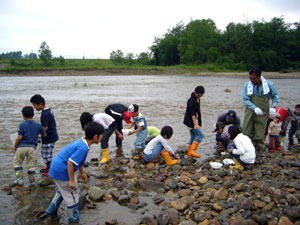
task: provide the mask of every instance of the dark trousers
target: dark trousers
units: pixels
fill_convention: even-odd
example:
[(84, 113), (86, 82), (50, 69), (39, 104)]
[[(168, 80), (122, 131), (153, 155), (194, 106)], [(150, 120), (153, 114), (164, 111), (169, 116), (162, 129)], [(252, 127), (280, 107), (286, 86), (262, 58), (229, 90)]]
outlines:
[(298, 141), (299, 144), (300, 142), (300, 130), (299, 128), (295, 126), (291, 126), (289, 130), (288, 137), (290, 146), (291, 144), (292, 146), (294, 142), (293, 140), (293, 136), (295, 135)]
[[(116, 128), (122, 135), (123, 133), (122, 134), (123, 125), (122, 120), (115, 120), (116, 124)], [(122, 141), (118, 136), (117, 134), (116, 137), (116, 145), (118, 146), (122, 145)]]
[(268, 147), (271, 151), (271, 149), (273, 150), (279, 147), (280, 147), (280, 136), (277, 136), (269, 135), (269, 143)]
[(116, 123), (114, 122), (105, 130), (101, 140), (101, 149), (105, 149), (109, 147), (108, 142), (111, 135), (112, 135), (116, 128)]

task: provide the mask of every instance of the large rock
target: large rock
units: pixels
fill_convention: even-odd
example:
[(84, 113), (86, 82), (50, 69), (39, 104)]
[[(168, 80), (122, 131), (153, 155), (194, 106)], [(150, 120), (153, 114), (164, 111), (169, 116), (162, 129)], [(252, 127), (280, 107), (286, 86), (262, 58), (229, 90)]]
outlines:
[(144, 190), (151, 191), (159, 191), (157, 190), (162, 189), (164, 188), (164, 184), (161, 182), (151, 180), (147, 180), (141, 179), (138, 183), (140, 188)]
[(278, 225), (294, 225), (294, 223), (293, 223), (286, 217), (281, 217), (278, 223)]
[(105, 191), (99, 187), (93, 186), (91, 187), (90, 187), (88, 192), (89, 194), (89, 198), (95, 201), (100, 199), (101, 198), (102, 198), (105, 193)]
[(171, 207), (176, 209), (180, 211), (183, 210), (185, 210), (188, 206), (188, 202), (184, 199), (179, 199), (175, 201), (172, 201), (171, 203)]
[(287, 194), (286, 197), (288, 203), (292, 206), (298, 205), (299, 204), (299, 200), (292, 194)]
[(199, 183), (202, 185), (208, 182), (208, 178), (204, 176), (199, 179)]
[(222, 187), (223, 188), (221, 188), (214, 193), (214, 197), (219, 200), (226, 200), (228, 196), (228, 194), (227, 190)]
[(206, 212), (203, 210), (199, 210), (194, 213), (194, 217), (196, 222), (202, 222), (207, 219), (210, 219), (211, 215)]

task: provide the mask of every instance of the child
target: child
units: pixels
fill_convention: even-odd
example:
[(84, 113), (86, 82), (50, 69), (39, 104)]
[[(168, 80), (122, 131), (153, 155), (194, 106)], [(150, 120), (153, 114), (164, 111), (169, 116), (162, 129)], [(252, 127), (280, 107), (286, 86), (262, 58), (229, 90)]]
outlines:
[(191, 97), (188, 99), (183, 123), (190, 129), (190, 139), (188, 147), (187, 156), (188, 158), (193, 157), (200, 158), (200, 155), (197, 154), (196, 151), (198, 147), (204, 136), (201, 130), (202, 122), (201, 117), (200, 102), (200, 98), (204, 95), (205, 91), (204, 87), (202, 86), (197, 86), (191, 94)]
[(218, 148), (218, 151), (224, 151), (228, 148), (226, 147), (232, 144), (232, 140), (230, 138), (230, 134), (229, 136), (228, 130), (231, 125), (229, 126), (225, 126), (223, 122), (217, 122), (215, 126), (216, 127), (214, 131), (215, 133), (216, 131), (216, 140)]
[(14, 158), (14, 167), (16, 174), (16, 179), (14, 183), (17, 188), (22, 188), (24, 183), (23, 176), (22, 165), (25, 158), (26, 158), (26, 164), (28, 172), (29, 182), (32, 183), (35, 181), (35, 165), (34, 165), (36, 157), (35, 149), (36, 149), (38, 141), (38, 135), (40, 134), (45, 135), (45, 131), (41, 125), (33, 120), (34, 112), (33, 107), (29, 106), (26, 106), (22, 109), (22, 113), (24, 121), (19, 125), (18, 136), (16, 140), (12, 151), (15, 153)]
[[(166, 140), (170, 139), (173, 133), (173, 129), (169, 126), (164, 126), (166, 127), (163, 127), (160, 134), (150, 141), (144, 150), (143, 154), (144, 156), (144, 160), (147, 162), (154, 162), (154, 161), (159, 158), (161, 151), (167, 165), (174, 165), (178, 163), (178, 158), (175, 153), (172, 149), (167, 143)], [(172, 154), (176, 159), (177, 160), (172, 160), (170, 154)]]
[(270, 123), (268, 128), (269, 140), (268, 149), (269, 147), (269, 152), (274, 152), (274, 148), (276, 150), (282, 151), (282, 149), (280, 146), (280, 140), (281, 122), (281, 117), (279, 113), (276, 113), (276, 115), (272, 122)]
[(109, 139), (113, 132), (116, 132), (120, 139), (123, 139), (123, 135), (121, 134), (117, 128), (117, 126), (115, 120), (109, 115), (105, 113), (98, 113), (93, 115), (88, 112), (83, 112), (80, 117), (81, 126), (84, 131), (88, 123), (92, 122), (96, 122), (104, 127), (105, 130), (101, 141), (101, 145), (102, 159), (100, 160), (100, 164), (102, 164), (106, 163), (110, 161), (109, 152)]
[(298, 141), (298, 144), (300, 144), (300, 104), (298, 104), (295, 106), (295, 110), (292, 111), (291, 116), (291, 124), (288, 135), (289, 141), (289, 148), (293, 147), (293, 142), (294, 144), (293, 137), (295, 135)]
[(53, 178), (58, 190), (56, 192), (49, 206), (46, 211), (46, 215), (55, 216), (60, 205), (63, 200), (66, 202), (69, 219), (70, 222), (74, 222), (78, 220), (79, 216), (78, 208), (79, 200), (79, 191), (77, 187), (77, 176), (75, 175), (75, 171), (79, 170), (79, 177), (83, 182), (87, 181), (87, 175), (84, 171), (82, 166), (84, 165), (89, 149), (92, 144), (98, 144), (101, 140), (104, 129), (100, 124), (93, 122), (86, 125), (85, 132), (85, 137), (71, 143), (61, 150), (57, 156), (53, 159), (52, 164), (49, 171), (49, 175)]
[(228, 151), (233, 158), (233, 161), (234, 159), (236, 165), (231, 167), (231, 168), (243, 170), (245, 166), (246, 166), (255, 162), (256, 155), (254, 146), (250, 138), (242, 133), (239, 127), (235, 125), (229, 127), (229, 132), (230, 136), (234, 143), (231, 147), (229, 147)]
[(133, 158), (137, 160), (143, 157), (143, 151), (145, 147), (145, 143), (148, 133), (147, 125), (147, 121), (143, 115), (139, 112), (139, 106), (135, 104), (129, 106), (128, 111), (135, 113), (131, 119), (132, 122), (127, 129), (131, 129), (129, 128), (135, 127), (135, 130), (128, 133), (128, 135), (133, 135), (131, 134), (137, 133), (137, 137), (134, 143), (135, 149), (136, 151)]
[(47, 135), (44, 137), (42, 137), (42, 142), (41, 153), (42, 157), (45, 161), (46, 167), (40, 170), (40, 172), (42, 172), (44, 176), (48, 176), (48, 172), (51, 164), (53, 151), (55, 143), (59, 138), (56, 127), (56, 123), (53, 112), (50, 108), (45, 105), (45, 99), (40, 95), (38, 94), (31, 97), (30, 101), (36, 110), (38, 111), (42, 110), (41, 116), (40, 121), (41, 119), (41, 124), (46, 132)]

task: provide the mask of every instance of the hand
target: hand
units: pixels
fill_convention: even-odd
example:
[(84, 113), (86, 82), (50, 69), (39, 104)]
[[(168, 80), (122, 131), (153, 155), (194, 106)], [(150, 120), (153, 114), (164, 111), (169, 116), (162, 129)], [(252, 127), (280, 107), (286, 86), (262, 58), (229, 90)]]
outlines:
[(13, 147), (13, 148), (12, 152), (15, 153), (16, 153), (16, 147)]
[(72, 182), (70, 179), (69, 183), (69, 187), (74, 190), (75, 190), (76, 186), (76, 184), (74, 180)]
[(131, 131), (127, 134), (130, 135), (134, 133)]
[(232, 153), (233, 149), (234, 148), (230, 148), (229, 150), (228, 148), (228, 153)]
[(263, 112), (260, 108), (256, 107), (254, 110), (254, 112), (255, 112), (257, 116), (261, 116), (265, 114)]
[(121, 134), (118, 136), (120, 140), (124, 140), (124, 136)]
[(177, 155), (175, 154), (173, 155), (175, 159), (179, 159)]
[(86, 173), (85, 172), (81, 174), (79, 174), (79, 181), (82, 182), (86, 182), (88, 178)]
[(276, 116), (276, 112), (275, 108), (271, 107), (269, 110), (269, 115), (272, 116), (270, 117), (274, 119)]
[(194, 124), (194, 129), (202, 128), (197, 124), (195, 126)]

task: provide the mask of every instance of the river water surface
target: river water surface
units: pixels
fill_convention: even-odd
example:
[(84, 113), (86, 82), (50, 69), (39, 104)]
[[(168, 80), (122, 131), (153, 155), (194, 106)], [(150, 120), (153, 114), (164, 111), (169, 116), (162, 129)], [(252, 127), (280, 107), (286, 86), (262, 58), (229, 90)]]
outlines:
[[(121, 103), (128, 106), (134, 103), (140, 105), (140, 112), (146, 117), (149, 126), (155, 126), (161, 129), (165, 124), (173, 127), (174, 133), (168, 144), (176, 150), (181, 146), (186, 145), (189, 139), (189, 131), (182, 123), (186, 106), (186, 102), (194, 88), (199, 85), (204, 86), (206, 91), (201, 99), (202, 125), (205, 137), (197, 152), (202, 155), (201, 160), (212, 155), (214, 151), (215, 141), (215, 135), (213, 131), (213, 126), (219, 114), (226, 110), (231, 109), (235, 110), (242, 120), (244, 115), (244, 107), (241, 94), (243, 84), (248, 81), (248, 76), (241, 78), (210, 76), (201, 76), (171, 75), (163, 76), (129, 75), (123, 76), (89, 76), (13, 77), (0, 77), (0, 155), (0, 181), (2, 185), (13, 182), (14, 178), (12, 144), (10, 140), (10, 134), (17, 132), (18, 126), (22, 119), (21, 111), (22, 107), (30, 103), (30, 98), (35, 94), (41, 94), (46, 100), (46, 105), (54, 110), (60, 140), (55, 144), (54, 156), (67, 144), (83, 136), (79, 121), (80, 114), (85, 111), (93, 113), (103, 112), (106, 106), (113, 103)], [(280, 107), (287, 107), (294, 108), (294, 104), (299, 104), (300, 88), (300, 79), (270, 79), (275, 84), (280, 95)], [(0, 191), (1, 204), (0, 217), (1, 224), (13, 224), (16, 212), (16, 200), (4, 192)], [(130, 157), (135, 136), (126, 136), (123, 145), (123, 153), (125, 157)], [(98, 216), (89, 215), (89, 212), (82, 212), (81, 222), (85, 224), (94, 224)], [(87, 160), (99, 156), (100, 144), (92, 147)], [(114, 160), (116, 149), (113, 136), (109, 141), (111, 158)], [(37, 157), (37, 172), (43, 165), (39, 151)], [(39, 122), (40, 112), (35, 111), (35, 120)], [(225, 89), (232, 90), (226, 93)]]

